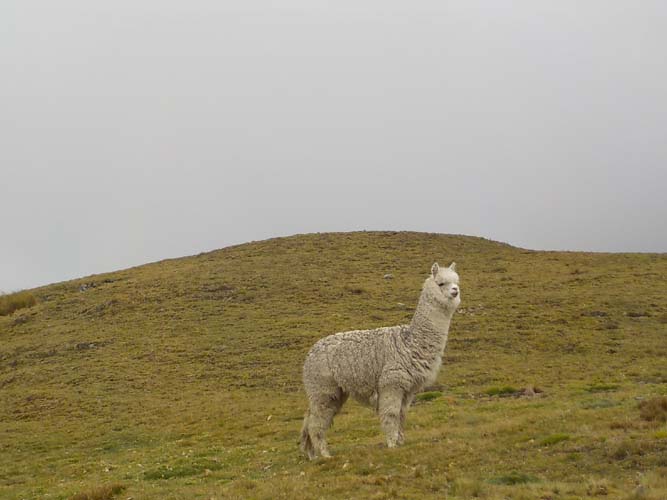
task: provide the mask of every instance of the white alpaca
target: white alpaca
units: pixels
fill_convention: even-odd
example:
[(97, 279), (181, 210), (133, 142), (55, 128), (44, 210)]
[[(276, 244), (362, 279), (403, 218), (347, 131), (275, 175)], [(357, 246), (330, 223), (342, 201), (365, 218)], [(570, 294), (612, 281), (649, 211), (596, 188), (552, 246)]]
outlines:
[(309, 409), (304, 419), (301, 435), (301, 448), (312, 459), (319, 455), (329, 457), (325, 434), (337, 413), (350, 395), (359, 401), (375, 408), (379, 415), (388, 446), (392, 448), (402, 443), (406, 413), (416, 393), (435, 381), (441, 365), (451, 319), (460, 302), (459, 277), (455, 270), (455, 262), (446, 268), (440, 268), (436, 262), (432, 267), (430, 276), (425, 280), (417, 307), (410, 324), (338, 333), (318, 340), (308, 354), (303, 367), (303, 380), (309, 403)]

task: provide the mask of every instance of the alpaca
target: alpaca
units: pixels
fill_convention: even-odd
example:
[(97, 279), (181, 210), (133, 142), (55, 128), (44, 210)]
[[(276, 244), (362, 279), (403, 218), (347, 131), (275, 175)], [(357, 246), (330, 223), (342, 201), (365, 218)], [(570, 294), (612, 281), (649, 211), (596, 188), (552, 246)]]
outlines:
[(406, 413), (416, 393), (435, 381), (442, 361), (451, 319), (460, 302), (459, 277), (454, 263), (444, 269), (434, 262), (429, 277), (425, 280), (417, 307), (410, 324), (373, 329), (343, 332), (328, 336), (315, 343), (306, 357), (303, 369), (303, 381), (309, 404), (309, 408), (304, 419), (301, 434), (301, 449), (311, 460), (317, 456), (330, 457), (325, 436), (335, 416), (350, 395), (360, 402), (372, 406), (379, 415), (388, 448), (393, 448), (403, 443)]

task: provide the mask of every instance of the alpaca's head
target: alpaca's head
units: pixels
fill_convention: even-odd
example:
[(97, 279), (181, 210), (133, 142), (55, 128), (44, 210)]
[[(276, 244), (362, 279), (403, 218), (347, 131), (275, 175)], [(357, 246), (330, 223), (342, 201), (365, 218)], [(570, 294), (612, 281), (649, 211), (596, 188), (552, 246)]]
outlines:
[(459, 276), (456, 272), (456, 263), (452, 262), (449, 267), (441, 267), (436, 263), (432, 264), (431, 275), (427, 280), (430, 286), (431, 295), (435, 301), (445, 307), (455, 309), (459, 306), (461, 299), (459, 283)]

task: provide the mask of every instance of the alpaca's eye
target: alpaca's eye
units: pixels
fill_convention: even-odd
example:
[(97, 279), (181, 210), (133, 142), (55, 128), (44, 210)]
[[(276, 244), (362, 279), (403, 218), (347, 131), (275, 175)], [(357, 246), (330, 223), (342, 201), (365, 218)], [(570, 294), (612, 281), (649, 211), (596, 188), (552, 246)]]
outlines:
[(442, 287), (446, 285), (446, 283), (442, 283), (438, 284), (438, 286)]

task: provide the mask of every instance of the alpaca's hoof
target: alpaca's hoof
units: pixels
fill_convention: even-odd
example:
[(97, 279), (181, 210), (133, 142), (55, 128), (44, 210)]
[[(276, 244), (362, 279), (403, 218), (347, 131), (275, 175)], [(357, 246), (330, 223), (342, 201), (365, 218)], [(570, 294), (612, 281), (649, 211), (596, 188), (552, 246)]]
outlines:
[(405, 440), (404, 435), (401, 433), (398, 434), (396, 442), (397, 446), (400, 446), (404, 444)]

